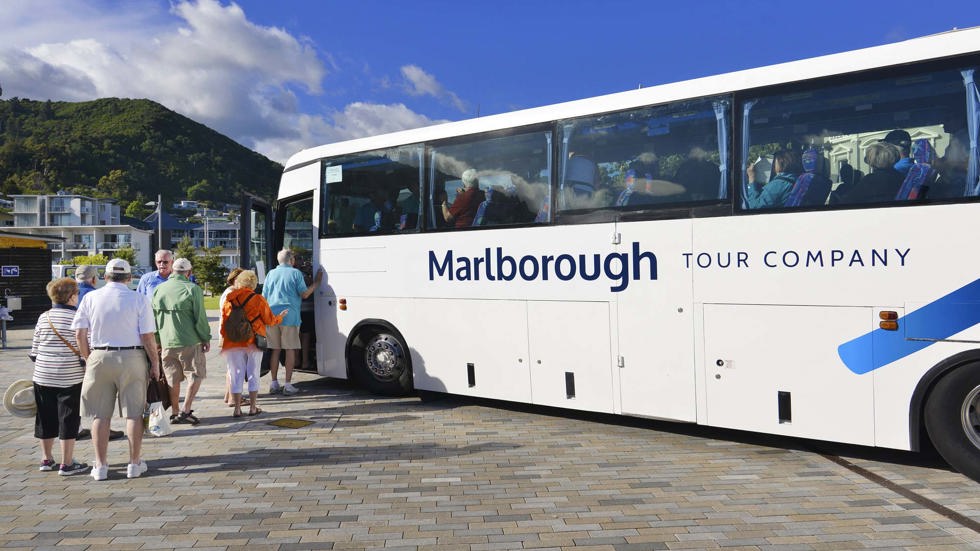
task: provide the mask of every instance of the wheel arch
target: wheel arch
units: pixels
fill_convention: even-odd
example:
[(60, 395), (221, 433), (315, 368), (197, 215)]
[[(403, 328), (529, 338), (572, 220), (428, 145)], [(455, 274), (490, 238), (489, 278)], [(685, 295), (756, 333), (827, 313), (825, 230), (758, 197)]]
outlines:
[(923, 416), (926, 400), (938, 380), (948, 373), (960, 367), (973, 363), (980, 363), (980, 349), (972, 349), (957, 353), (941, 361), (924, 374), (917, 385), (913, 393), (910, 404), (909, 425), (910, 449), (917, 452), (921, 450), (922, 439), (927, 438)]
[(386, 320), (377, 318), (367, 318), (359, 322), (352, 328), (348, 334), (345, 346), (345, 367), (347, 374), (348, 380), (352, 380), (351, 365), (351, 350), (355, 340), (364, 328), (369, 327), (380, 327), (390, 332), (404, 343), (406, 347), (406, 360), (408, 363), (408, 369), (414, 379), (414, 369), (410, 350), (410, 345), (394, 324)]

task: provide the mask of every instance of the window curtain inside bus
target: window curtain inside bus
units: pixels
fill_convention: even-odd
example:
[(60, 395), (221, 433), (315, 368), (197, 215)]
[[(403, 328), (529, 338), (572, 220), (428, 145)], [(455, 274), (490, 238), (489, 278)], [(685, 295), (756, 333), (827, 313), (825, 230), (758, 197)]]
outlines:
[[(419, 145), (416, 150), (416, 155), (419, 160), (419, 167), (418, 171), (419, 183), (419, 191), (418, 195), (421, 199), (427, 196), (423, 194), (428, 186), (425, 179), (425, 145)], [(431, 210), (433, 207), (431, 199), (431, 191), (429, 191), (430, 197), (428, 202), (430, 209), (430, 213), (425, 215), (424, 211), (427, 210), (420, 205), (417, 214), (418, 217), (429, 216), (430, 221), (432, 215)], [(420, 228), (424, 227), (422, 224), (423, 220), (420, 218), (417, 222), (417, 227)]]
[(971, 69), (962, 71), (966, 93), (968, 129), (970, 142), (967, 184), (965, 194), (975, 196), (980, 195), (980, 182), (978, 182), (978, 164), (980, 164), (980, 157), (978, 157), (978, 126), (980, 126), (980, 95), (974, 77), (975, 69)]
[(741, 174), (742, 188), (742, 208), (748, 208), (745, 199), (747, 192), (747, 187), (748, 183), (745, 177), (747, 167), (747, 163), (752, 162), (749, 158), (750, 136), (750, 117), (751, 111), (754, 106), (759, 100), (750, 100), (745, 102), (743, 106), (742, 138), (742, 151), (741, 158), (742, 170)]
[[(559, 203), (559, 210), (563, 210), (567, 207), (565, 190), (564, 189), (566, 173), (568, 162), (561, 162), (561, 172), (559, 180), (559, 191), (558, 195)], [(563, 127), (562, 137), (561, 158), (567, 161), (569, 153), (568, 153), (570, 137), (575, 125), (568, 124)]]
[(553, 182), (553, 169), (554, 163), (552, 151), (553, 151), (553, 137), (552, 132), (546, 132), (545, 135), (549, 152), (547, 160), (548, 194), (546, 198), (546, 202), (535, 218), (535, 223), (546, 223), (551, 222), (551, 211), (552, 203), (551, 190), (554, 189)]
[(436, 153), (434, 149), (430, 153), (429, 166), (430, 172), (428, 180), (429, 190), (429, 219), (428, 228), (434, 228), (438, 225), (436, 221), (440, 219), (436, 214), (437, 204), (435, 196), (435, 188), (432, 184), (435, 182), (436, 168)]
[(727, 198), (728, 164), (729, 149), (728, 144), (728, 107), (729, 103), (726, 101), (715, 101), (713, 104), (717, 122), (717, 141), (719, 153), (719, 168), (720, 176), (719, 191), (717, 196), (720, 200)]

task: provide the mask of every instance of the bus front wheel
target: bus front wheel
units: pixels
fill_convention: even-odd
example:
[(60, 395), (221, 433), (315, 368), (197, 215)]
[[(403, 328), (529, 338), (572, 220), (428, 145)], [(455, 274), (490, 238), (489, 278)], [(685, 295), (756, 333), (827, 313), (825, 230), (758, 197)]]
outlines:
[(389, 395), (405, 395), (412, 391), (412, 375), (410, 365), (408, 348), (398, 334), (385, 328), (372, 326), (361, 329), (352, 343), (352, 375), (357, 383), (375, 393)]
[(980, 364), (972, 363), (961, 367), (945, 375), (935, 384), (926, 401), (924, 414), (926, 429), (935, 448), (950, 465), (963, 474), (980, 482)]

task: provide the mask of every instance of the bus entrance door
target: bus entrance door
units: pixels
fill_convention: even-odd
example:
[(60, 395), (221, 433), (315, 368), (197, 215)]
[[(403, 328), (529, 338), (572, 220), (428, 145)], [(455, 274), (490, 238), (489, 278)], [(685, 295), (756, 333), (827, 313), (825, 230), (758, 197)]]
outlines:
[(692, 276), (684, 266), (682, 253), (691, 249), (692, 230), (690, 220), (662, 221), (653, 228), (647, 225), (620, 224), (621, 238), (617, 251), (629, 255), (631, 278), (628, 287), (616, 294), (618, 314), (619, 384), (622, 413), (641, 416), (692, 422), (696, 420), (696, 402), (694, 356), (694, 330)]

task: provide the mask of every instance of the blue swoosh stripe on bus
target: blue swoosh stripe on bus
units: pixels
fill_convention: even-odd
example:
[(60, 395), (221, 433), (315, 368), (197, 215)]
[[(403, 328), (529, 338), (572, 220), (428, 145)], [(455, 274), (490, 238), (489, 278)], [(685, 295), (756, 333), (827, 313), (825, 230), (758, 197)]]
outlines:
[[(838, 349), (839, 357), (850, 370), (857, 374), (864, 374), (906, 357), (933, 344), (936, 340), (948, 338), (980, 322), (980, 278), (898, 319), (900, 331), (875, 330), (840, 345)], [(907, 333), (919, 338), (935, 340), (906, 340)]]

